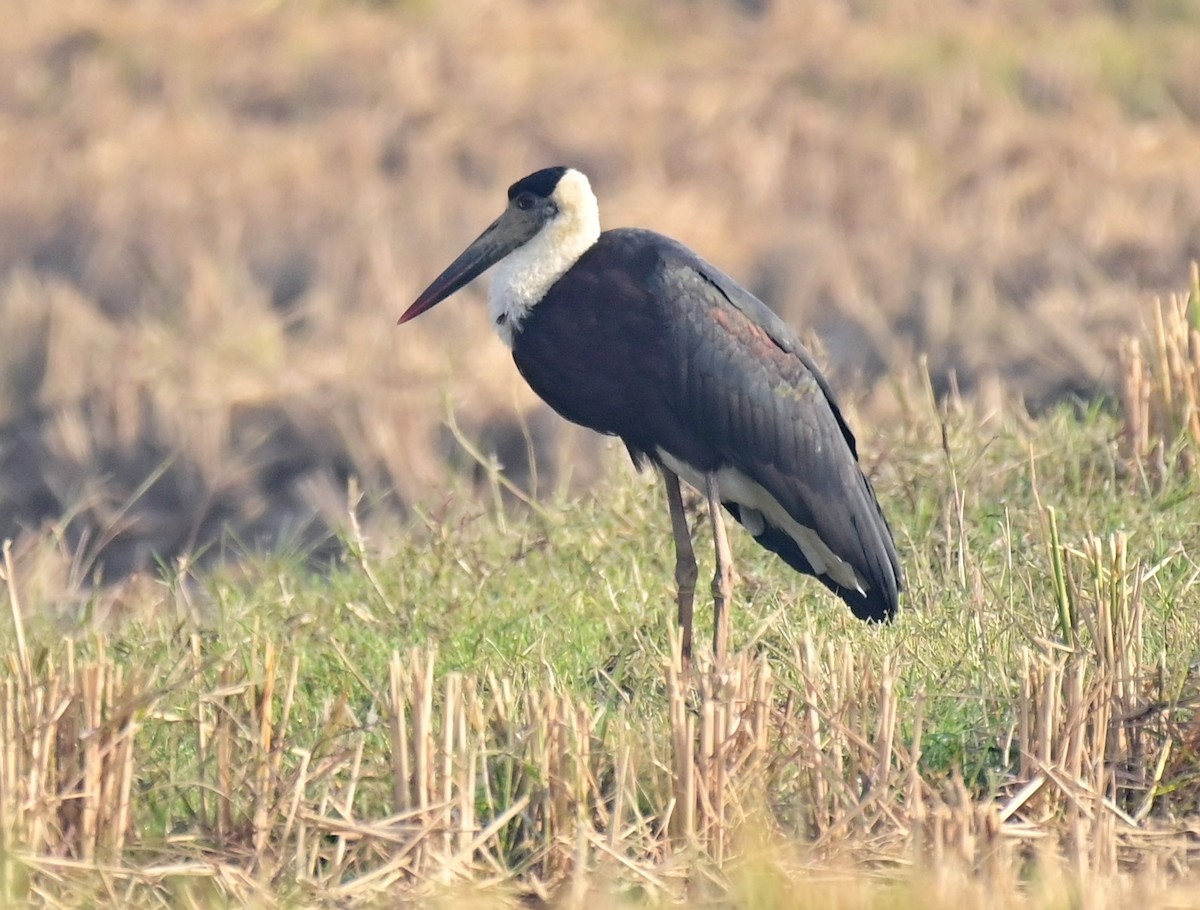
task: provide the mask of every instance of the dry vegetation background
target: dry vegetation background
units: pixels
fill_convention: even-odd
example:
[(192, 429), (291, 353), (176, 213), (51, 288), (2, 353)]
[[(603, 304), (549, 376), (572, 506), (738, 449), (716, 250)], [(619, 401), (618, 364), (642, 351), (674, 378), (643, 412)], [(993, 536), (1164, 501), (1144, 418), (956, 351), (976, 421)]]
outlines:
[(53, 529), (78, 581), (101, 566), (108, 578), (226, 539), (245, 547), (326, 544), (353, 474), (383, 512), (430, 500), (450, 470), (474, 468), (444, 424), (451, 408), (465, 436), (504, 462), (520, 483), (557, 483), (595, 470), (586, 442), (549, 415), (523, 387), (486, 323), (478, 289), (401, 331), (392, 322), (419, 289), (496, 214), (508, 182), (547, 163), (574, 163), (591, 174), (607, 225), (641, 224), (681, 238), (743, 281), (821, 343), (833, 374), (866, 413), (888, 418), (888, 378), (928, 354), (932, 381), (998, 399), (1004, 387), (1038, 407), (1072, 394), (1099, 396), (1117, 388), (1112, 351), (1159, 291), (1178, 288), (1200, 246), (1200, 5), (1192, 0), (930, 0), (901, 4), (840, 0), (805, 2), (463, 0), (455, 3), (9, 0), (0, 32), (0, 538)]
[[(631, 906), (1108, 908), (1199, 905), (1200, 674), (1195, 532), (1200, 525), (1200, 240), (1200, 0), (666, 0), (256, 1), (231, 0), (7, 0), (0, 18), (0, 542), (0, 755), (0, 902), (55, 906)], [(400, 330), (393, 321), (432, 276), (494, 217), (513, 178), (560, 161), (590, 173), (608, 226), (637, 223), (678, 237), (740, 278), (816, 341), (855, 422), (905, 557), (910, 585), (903, 622), (883, 630), (861, 625), (740, 535), (736, 659), (720, 672), (684, 675), (671, 650), (666, 516), (652, 479), (603, 469), (603, 445), (552, 416), (528, 393), (487, 323), (479, 287)], [(550, 504), (505, 511), (495, 464)], [(190, 571), (261, 548), (230, 571)], [(475, 481), (496, 501), (457, 495)], [(594, 480), (594, 495), (556, 495)], [(177, 558), (172, 572), (135, 572)]]

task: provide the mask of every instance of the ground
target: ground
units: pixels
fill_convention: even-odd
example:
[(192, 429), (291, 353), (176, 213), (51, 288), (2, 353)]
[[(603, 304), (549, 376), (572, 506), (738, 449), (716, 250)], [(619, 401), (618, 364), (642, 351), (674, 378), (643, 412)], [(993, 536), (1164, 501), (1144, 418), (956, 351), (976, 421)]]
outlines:
[[(671, 903), (842, 906), (1194, 906), (1197, 816), (1195, 478), (1199, 374), (1189, 262), (1200, 254), (1200, 85), (1195, 78), (1200, 6), (1179, 0), (921, 4), (718, 2), (198, 3), (18, 0), (0, 40), (0, 337), (0, 539), (6, 539), (0, 635), (0, 896), (48, 906), (545, 901), (586, 906)], [(401, 329), (392, 324), (420, 289), (498, 213), (511, 180), (560, 161), (590, 174), (606, 225), (639, 224), (679, 238), (742, 280), (812, 340), (856, 428), (865, 464), (894, 528), (910, 582), (899, 624), (864, 627), (834, 599), (738, 535), (734, 665), (685, 675), (672, 659), (672, 554), (663, 493), (614, 447), (569, 429), (531, 398), (486, 322), (478, 287)]]

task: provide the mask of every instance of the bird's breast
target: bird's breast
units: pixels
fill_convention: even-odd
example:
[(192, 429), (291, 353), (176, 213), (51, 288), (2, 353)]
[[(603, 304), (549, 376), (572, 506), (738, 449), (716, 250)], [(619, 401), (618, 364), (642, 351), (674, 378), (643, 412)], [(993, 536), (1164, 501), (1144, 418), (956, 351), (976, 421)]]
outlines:
[(515, 364), (534, 391), (563, 417), (597, 431), (627, 438), (644, 436), (655, 420), (665, 421), (663, 391), (667, 380), (667, 339), (657, 314), (635, 290), (597, 271), (565, 275), (527, 315), (513, 337), (512, 347)]

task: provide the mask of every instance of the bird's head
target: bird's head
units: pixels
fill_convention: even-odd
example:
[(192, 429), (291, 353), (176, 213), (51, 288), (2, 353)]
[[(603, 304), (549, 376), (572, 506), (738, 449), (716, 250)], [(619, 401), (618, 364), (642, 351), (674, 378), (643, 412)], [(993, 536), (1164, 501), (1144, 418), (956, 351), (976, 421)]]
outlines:
[(493, 293), (493, 308), (498, 308), (506, 319), (497, 319), (498, 326), (515, 324), (600, 236), (598, 206), (586, 176), (576, 169), (558, 166), (540, 170), (509, 186), (506, 210), (427, 287), (397, 321), (403, 324), (434, 306), (504, 259), (504, 273)]

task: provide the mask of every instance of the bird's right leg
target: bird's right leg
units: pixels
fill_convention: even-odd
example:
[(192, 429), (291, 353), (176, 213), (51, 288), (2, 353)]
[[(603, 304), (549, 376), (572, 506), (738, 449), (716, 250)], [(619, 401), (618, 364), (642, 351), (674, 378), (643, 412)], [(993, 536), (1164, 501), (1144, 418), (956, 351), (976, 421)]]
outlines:
[(685, 667), (690, 665), (693, 641), (693, 611), (695, 590), (698, 573), (691, 537), (683, 504), (678, 476), (664, 465), (661, 470), (665, 484), (676, 551), (675, 579), (677, 584), (678, 618), (682, 634), (681, 657)]

